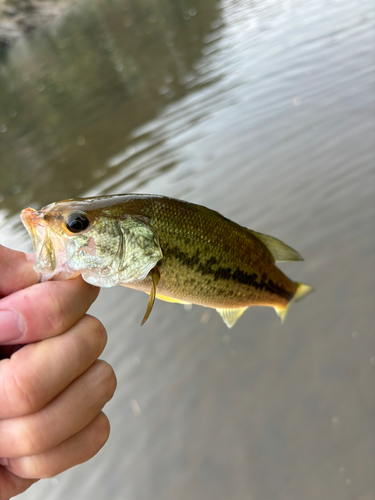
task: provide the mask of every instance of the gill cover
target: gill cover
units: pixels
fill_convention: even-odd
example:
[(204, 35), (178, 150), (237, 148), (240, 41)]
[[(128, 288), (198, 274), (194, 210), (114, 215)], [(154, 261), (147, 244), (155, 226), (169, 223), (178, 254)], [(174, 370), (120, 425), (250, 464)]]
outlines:
[(114, 254), (112, 260), (103, 268), (94, 268), (82, 270), (82, 276), (85, 281), (96, 286), (107, 287), (126, 284), (138, 280), (143, 280), (163, 257), (157, 234), (145, 223), (141, 220), (134, 217), (130, 217), (116, 222), (118, 242), (117, 250)]

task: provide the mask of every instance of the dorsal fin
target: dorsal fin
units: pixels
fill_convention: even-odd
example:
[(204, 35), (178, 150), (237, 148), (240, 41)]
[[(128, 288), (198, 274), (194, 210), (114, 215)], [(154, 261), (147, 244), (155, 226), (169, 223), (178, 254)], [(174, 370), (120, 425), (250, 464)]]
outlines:
[(252, 230), (248, 230), (265, 245), (271, 253), (275, 261), (275, 262), (296, 261), (302, 261), (303, 259), (299, 253), (279, 240), (273, 237)]

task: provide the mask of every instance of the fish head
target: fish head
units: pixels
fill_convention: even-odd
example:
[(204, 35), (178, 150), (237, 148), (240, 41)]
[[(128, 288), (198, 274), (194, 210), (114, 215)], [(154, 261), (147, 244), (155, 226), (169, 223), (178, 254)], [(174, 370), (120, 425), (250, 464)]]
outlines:
[(113, 263), (113, 257), (118, 251), (121, 244), (121, 236), (114, 220), (110, 218), (96, 217), (91, 213), (72, 203), (62, 202), (60, 203), (53, 203), (40, 210), (29, 208), (22, 211), (21, 218), (31, 238), (36, 256), (35, 270), (39, 275), (41, 281), (54, 280), (61, 280), (73, 278), (86, 271), (96, 271), (105, 277), (109, 273), (109, 269)]
[(36, 256), (35, 270), (38, 274), (41, 281), (71, 279), (81, 274), (86, 281), (97, 286), (108, 287), (144, 278), (162, 256), (159, 244), (155, 234), (143, 221), (126, 215), (120, 216), (118, 210), (114, 212), (109, 208), (91, 209), (88, 202), (72, 200), (49, 204), (40, 210), (27, 208), (22, 211), (21, 218), (31, 238)]

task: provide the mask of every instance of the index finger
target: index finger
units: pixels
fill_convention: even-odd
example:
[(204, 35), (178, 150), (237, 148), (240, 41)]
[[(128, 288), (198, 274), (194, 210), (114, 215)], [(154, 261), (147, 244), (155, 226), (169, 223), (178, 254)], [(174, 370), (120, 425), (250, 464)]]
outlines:
[(58, 335), (65, 332), (75, 324), (86, 312), (97, 297), (100, 289), (83, 281), (81, 276), (73, 279), (64, 281), (46, 281), (16, 292), (0, 300), (0, 344), (6, 345), (15, 344), (25, 344), (41, 340)]
[(12, 294), (14, 292), (38, 283), (38, 274), (34, 271), (32, 262), (29, 261), (27, 254), (7, 248), (0, 244), (0, 298)]

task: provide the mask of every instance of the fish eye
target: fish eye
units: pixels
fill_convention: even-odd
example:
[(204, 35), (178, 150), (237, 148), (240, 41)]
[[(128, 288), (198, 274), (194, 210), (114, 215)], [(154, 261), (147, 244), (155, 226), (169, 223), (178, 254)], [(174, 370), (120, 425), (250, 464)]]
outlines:
[(83, 231), (88, 228), (89, 224), (89, 220), (87, 216), (84, 212), (74, 212), (70, 214), (66, 217), (65, 223), (66, 227), (70, 232), (74, 233), (78, 233)]

